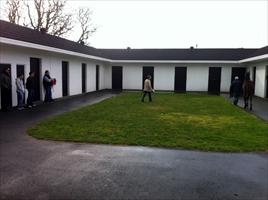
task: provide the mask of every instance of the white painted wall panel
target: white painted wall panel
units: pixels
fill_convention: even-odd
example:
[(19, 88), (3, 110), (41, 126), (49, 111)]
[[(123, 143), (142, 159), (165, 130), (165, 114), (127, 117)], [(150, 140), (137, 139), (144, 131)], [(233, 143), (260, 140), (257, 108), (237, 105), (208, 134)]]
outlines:
[(171, 65), (158, 65), (154, 67), (154, 89), (157, 90), (172, 90), (173, 92), (174, 88), (175, 70), (175, 67)]
[(137, 90), (141, 90), (142, 88), (142, 65), (136, 64), (124, 64), (123, 67), (123, 89)]
[(189, 91), (207, 91), (208, 89), (208, 66), (199, 66), (193, 65), (189, 66), (188, 64), (187, 69), (187, 79), (186, 90)]

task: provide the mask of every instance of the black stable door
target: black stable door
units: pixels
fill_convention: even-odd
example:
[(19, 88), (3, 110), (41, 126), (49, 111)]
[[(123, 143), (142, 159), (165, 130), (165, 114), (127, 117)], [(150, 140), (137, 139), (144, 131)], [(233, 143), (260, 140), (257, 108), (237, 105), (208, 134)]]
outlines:
[(30, 70), (32, 73), (33, 71), (35, 75), (34, 78), (34, 94), (33, 101), (40, 101), (41, 99), (41, 94), (40, 96), (41, 91), (40, 80), (40, 71), (41, 73), (40, 66), (41, 62), (40, 58), (30, 58)]
[(185, 67), (175, 67), (175, 83), (174, 88), (175, 92), (186, 92), (186, 82), (187, 72), (187, 68)]
[(69, 63), (65, 61), (62, 61), (62, 96), (68, 96), (68, 73)]
[(115, 90), (122, 90), (122, 67), (120, 66), (112, 66), (112, 89)]
[(208, 93), (213, 94), (220, 94), (221, 77), (221, 67), (209, 67), (209, 76), (208, 89)]
[(242, 82), (240, 83), (243, 83), (246, 71), (246, 68), (240, 67), (233, 67), (232, 70), (232, 76), (231, 81), (233, 81), (236, 76), (238, 76), (240, 81)]
[[(6, 68), (10, 68), (10, 71), (11, 69), (11, 65), (9, 64), (0, 64), (0, 76), (2, 76), (2, 74)], [(12, 93), (11, 91), (9, 92), (7, 97), (5, 97), (8, 103), (8, 106), (11, 107), (12, 105)], [(0, 95), (1, 103), (1, 108), (3, 107), (4, 97), (1, 93), (1, 90), (0, 93), (1, 97)], [(10, 72), (10, 80), (11, 78), (11, 71)]]
[(100, 90), (99, 89), (99, 65), (96, 65), (96, 91)]
[(143, 66), (143, 81), (142, 85), (144, 89), (144, 82), (148, 75), (150, 75), (152, 77), (151, 82), (152, 88), (154, 88), (154, 67), (145, 66), (144, 68)]
[(86, 64), (84, 63), (82, 63), (82, 93), (85, 93), (86, 91)]

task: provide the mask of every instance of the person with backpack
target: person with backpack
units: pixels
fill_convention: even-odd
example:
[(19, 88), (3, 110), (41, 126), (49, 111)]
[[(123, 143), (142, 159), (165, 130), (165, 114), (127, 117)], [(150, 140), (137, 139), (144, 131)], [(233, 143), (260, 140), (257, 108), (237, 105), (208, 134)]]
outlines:
[(35, 74), (32, 70), (29, 74), (29, 78), (28, 76), (26, 83), (26, 88), (28, 92), (27, 105), (30, 109), (31, 108), (34, 106), (35, 106), (33, 102), (35, 93), (34, 89), (35, 87), (35, 80), (34, 78)]

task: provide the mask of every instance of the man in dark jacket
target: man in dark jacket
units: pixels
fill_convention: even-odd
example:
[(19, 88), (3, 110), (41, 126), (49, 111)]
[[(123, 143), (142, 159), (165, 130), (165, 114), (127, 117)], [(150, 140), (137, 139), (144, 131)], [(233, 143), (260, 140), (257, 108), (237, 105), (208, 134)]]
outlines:
[(4, 70), (1, 75), (0, 79), (1, 83), (0, 85), (1, 89), (1, 107), (2, 111), (7, 111), (9, 107), (11, 107), (12, 104), (11, 99), (12, 99), (11, 96), (12, 95), (11, 90), (11, 82), (10, 73), (10, 69), (9, 67), (5, 69)]
[(241, 81), (240, 81), (238, 76), (236, 76), (234, 81), (231, 83), (230, 90), (230, 97), (233, 97), (234, 98), (233, 103), (235, 105), (237, 105), (239, 100), (240, 94), (241, 96), (242, 86)]
[(34, 94), (35, 83), (34, 76), (35, 76), (34, 72), (31, 72), (30, 71), (29, 76), (26, 81), (26, 88), (28, 91), (27, 105), (30, 109), (32, 106), (36, 106), (33, 104)]
[(46, 69), (45, 74), (43, 78), (43, 84), (45, 91), (45, 97), (44, 102), (51, 102), (53, 101), (52, 96), (51, 87), (52, 89), (52, 80), (50, 76), (50, 74), (48, 70), (47, 71)]

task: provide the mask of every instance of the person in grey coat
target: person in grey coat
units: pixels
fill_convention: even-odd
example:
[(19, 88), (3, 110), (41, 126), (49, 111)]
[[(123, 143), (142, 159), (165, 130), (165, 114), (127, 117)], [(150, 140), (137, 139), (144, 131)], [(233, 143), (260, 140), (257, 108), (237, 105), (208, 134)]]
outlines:
[(17, 92), (18, 106), (18, 110), (20, 110), (24, 109), (24, 105), (25, 91), (25, 86), (23, 80), (24, 76), (25, 75), (21, 74), (17, 77), (16, 82)]

